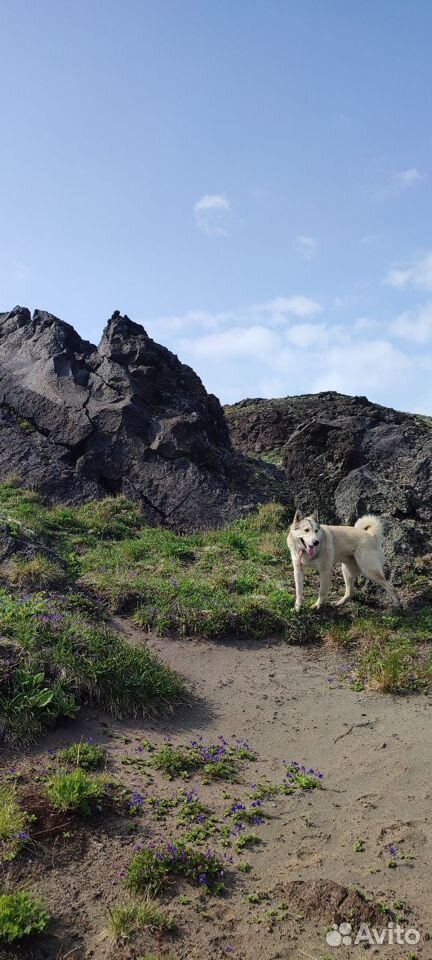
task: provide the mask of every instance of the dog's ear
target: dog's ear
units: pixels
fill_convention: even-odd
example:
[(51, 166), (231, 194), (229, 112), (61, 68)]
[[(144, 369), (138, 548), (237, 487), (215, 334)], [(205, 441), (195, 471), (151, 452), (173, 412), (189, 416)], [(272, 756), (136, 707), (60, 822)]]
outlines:
[(300, 510), (298, 509), (297, 509), (294, 516), (294, 524), (297, 524), (301, 522), (303, 518), (303, 516)]
[(315, 520), (318, 524), (319, 522), (319, 516), (318, 511), (316, 508), (312, 514), (311, 513), (311, 518)]

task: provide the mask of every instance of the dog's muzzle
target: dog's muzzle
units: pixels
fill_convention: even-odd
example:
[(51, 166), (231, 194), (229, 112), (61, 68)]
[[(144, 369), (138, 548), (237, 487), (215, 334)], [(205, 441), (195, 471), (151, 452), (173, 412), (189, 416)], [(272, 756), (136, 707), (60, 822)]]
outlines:
[(303, 549), (309, 559), (315, 559), (318, 553), (319, 541), (317, 541), (313, 544), (307, 545), (302, 537), (300, 539), (303, 546)]

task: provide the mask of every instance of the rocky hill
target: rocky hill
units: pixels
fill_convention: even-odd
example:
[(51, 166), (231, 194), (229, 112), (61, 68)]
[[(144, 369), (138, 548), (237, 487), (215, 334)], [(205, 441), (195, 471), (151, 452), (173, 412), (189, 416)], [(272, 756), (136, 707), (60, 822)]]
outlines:
[(386, 552), (398, 566), (405, 565), (410, 557), (425, 554), (432, 551), (432, 419), (404, 413), (372, 403), (365, 397), (352, 397), (329, 392), (274, 400), (248, 399), (225, 409), (233, 446), (241, 452), (267, 459), (284, 469), (290, 491), (297, 505), (305, 509), (318, 507), (322, 521), (338, 523), (351, 523), (364, 512), (375, 512), (386, 518)]
[(140, 502), (150, 523), (166, 523), (183, 530), (221, 524), (253, 509), (259, 501), (287, 498), (282, 473), (233, 450), (224, 415), (217, 397), (208, 394), (198, 376), (167, 349), (154, 342), (139, 325), (115, 312), (107, 325), (98, 348), (80, 337), (71, 326), (43, 311), (19, 307), (0, 315), (0, 480), (14, 477), (23, 485), (40, 491), (47, 499), (74, 503), (120, 492)]

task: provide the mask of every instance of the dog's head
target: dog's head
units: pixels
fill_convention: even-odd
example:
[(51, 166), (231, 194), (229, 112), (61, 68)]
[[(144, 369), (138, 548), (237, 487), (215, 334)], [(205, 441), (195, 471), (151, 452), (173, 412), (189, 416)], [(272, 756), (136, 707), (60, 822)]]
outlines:
[(305, 551), (309, 559), (313, 559), (317, 556), (319, 549), (323, 532), (320, 526), (318, 519), (317, 511), (305, 517), (304, 518), (300, 510), (296, 510), (293, 522), (291, 526), (290, 531), (297, 543), (300, 549)]

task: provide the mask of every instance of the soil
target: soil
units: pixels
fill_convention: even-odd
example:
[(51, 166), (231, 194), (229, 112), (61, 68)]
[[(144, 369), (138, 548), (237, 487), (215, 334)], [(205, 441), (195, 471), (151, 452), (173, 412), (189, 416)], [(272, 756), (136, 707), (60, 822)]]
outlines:
[[(49, 735), (28, 755), (7, 758), (20, 774), (19, 789), (37, 818), (32, 830), (41, 832), (37, 842), (6, 869), (12, 879), (27, 883), (47, 904), (53, 918), (47, 934), (0, 956), (37, 960), (88, 960), (136, 960), (145, 956), (187, 960), (232, 958), (236, 960), (353, 960), (364, 956), (365, 945), (328, 945), (325, 934), (335, 925), (351, 921), (353, 938), (362, 922), (381, 932), (396, 924), (420, 931), (419, 945), (389, 943), (370, 947), (370, 956), (432, 959), (432, 895), (430, 697), (421, 695), (403, 698), (353, 691), (343, 677), (347, 670), (338, 655), (314, 648), (296, 648), (280, 644), (226, 646), (194, 641), (150, 638), (149, 646), (187, 679), (191, 693), (190, 702), (171, 719), (132, 726), (83, 709), (80, 720)], [(174, 797), (185, 785), (182, 780), (169, 781), (155, 769), (144, 767), (137, 747), (144, 739), (159, 747), (167, 736), (177, 745), (200, 735), (209, 743), (221, 736), (247, 739), (257, 758), (242, 764), (242, 782), (230, 785), (220, 781), (203, 784), (201, 776), (192, 776), (186, 787), (196, 787), (200, 797), (221, 819), (230, 803), (250, 797), (251, 785), (265, 779), (280, 784), (290, 760), (324, 772), (323, 788), (266, 799), (264, 808), (269, 816), (256, 830), (262, 842), (239, 855), (231, 848), (234, 864), (227, 863), (227, 894), (222, 898), (205, 896), (185, 882), (166, 889), (161, 896), (163, 908), (176, 922), (177, 932), (159, 939), (147, 931), (137, 942), (114, 944), (106, 930), (108, 907), (126, 898), (123, 875), (137, 842), (173, 834), (176, 826), (173, 814), (164, 822), (155, 822), (147, 805), (137, 818), (126, 817), (120, 805), (94, 821), (64, 816), (37, 807), (38, 777), (55, 762), (50, 752), (87, 736), (107, 746), (107, 772), (124, 786), (145, 796)], [(134, 643), (142, 642), (142, 634), (118, 617), (115, 625)], [(243, 860), (251, 864), (250, 873), (240, 873), (235, 867)], [(222, 853), (216, 838), (208, 844)]]

